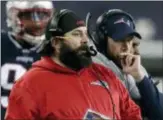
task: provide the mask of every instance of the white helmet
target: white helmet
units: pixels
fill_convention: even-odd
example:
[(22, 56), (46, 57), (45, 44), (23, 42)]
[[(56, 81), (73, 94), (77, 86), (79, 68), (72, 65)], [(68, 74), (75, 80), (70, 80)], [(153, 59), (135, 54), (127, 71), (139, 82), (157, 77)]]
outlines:
[[(39, 44), (41, 42), (45, 39), (45, 35), (44, 32), (40, 33), (40, 35), (35, 35), (30, 33), (30, 32), (35, 30), (36, 28), (33, 26), (40, 26), (37, 28), (38, 30), (45, 29), (46, 26), (45, 21), (45, 20), (39, 21), (40, 17), (43, 20), (45, 15), (43, 14), (38, 13), (38, 11), (43, 13), (43, 12), (48, 14), (48, 17), (46, 16), (46, 24), (51, 17), (53, 13), (53, 3), (50, 1), (8, 1), (6, 4), (7, 23), (7, 26), (11, 28), (12, 29), (12, 33), (14, 36), (18, 36), (22, 39), (29, 43), (33, 45)], [(30, 26), (31, 28), (27, 33), (27, 31), (24, 24), (19, 15), (21, 12), (24, 17), (26, 13), (29, 18), (30, 16), (30, 20), (35, 21), (32, 23), (34, 24)], [(45, 28), (43, 28), (39, 27), (41, 26)], [(25, 17), (24, 20), (26, 19)]]

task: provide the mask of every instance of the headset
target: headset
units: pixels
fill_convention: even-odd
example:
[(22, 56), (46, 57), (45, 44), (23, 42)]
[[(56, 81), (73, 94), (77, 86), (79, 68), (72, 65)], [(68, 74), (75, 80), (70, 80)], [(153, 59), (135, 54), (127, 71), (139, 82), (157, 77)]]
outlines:
[(73, 11), (66, 9), (60, 9), (62, 10), (53, 13), (53, 17), (49, 20), (45, 31), (45, 39), (41, 44), (39, 47), (39, 49), (35, 52), (42, 54), (44, 54), (45, 51), (44, 50), (45, 46), (46, 48), (49, 43), (50, 45), (51, 39), (54, 35), (55, 36), (62, 36), (64, 34), (62, 29), (60, 28), (59, 23), (62, 17), (67, 14), (69, 13), (73, 13)]
[(59, 36), (63, 35), (63, 30), (60, 28), (59, 23), (62, 17), (67, 14), (69, 13), (73, 13), (73, 11), (67, 9), (63, 9), (58, 12), (55, 12), (53, 16), (49, 22), (47, 26), (47, 28), (45, 34), (46, 40), (49, 40), (50, 42), (51, 37), (54, 36)]
[(102, 16), (99, 16), (96, 22), (96, 27), (95, 34), (93, 36), (94, 39), (92, 39), (97, 48), (97, 50), (98, 50), (103, 53), (105, 52), (102, 52), (106, 50), (104, 50), (106, 46), (106, 39), (108, 31), (107, 26), (108, 28), (107, 24), (108, 20), (112, 18), (114, 16), (119, 15), (123, 15), (127, 17), (131, 20), (134, 30), (135, 28), (135, 23), (132, 16), (128, 13), (122, 10), (118, 9), (113, 9), (109, 10), (101, 15)]

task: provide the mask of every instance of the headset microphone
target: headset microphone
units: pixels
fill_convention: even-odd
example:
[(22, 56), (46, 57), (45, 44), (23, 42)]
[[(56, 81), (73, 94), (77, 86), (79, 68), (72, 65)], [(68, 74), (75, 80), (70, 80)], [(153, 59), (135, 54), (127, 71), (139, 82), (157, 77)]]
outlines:
[(96, 56), (97, 55), (97, 51), (95, 50), (93, 46), (89, 46), (89, 54), (92, 56)]

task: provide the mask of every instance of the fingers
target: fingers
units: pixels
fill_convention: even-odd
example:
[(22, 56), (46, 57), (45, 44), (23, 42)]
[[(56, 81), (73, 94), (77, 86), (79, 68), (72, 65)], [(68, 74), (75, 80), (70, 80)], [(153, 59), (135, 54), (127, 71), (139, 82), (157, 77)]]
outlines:
[(124, 72), (129, 73), (131, 71), (132, 71), (137, 68), (137, 67), (139, 63), (139, 56), (138, 55), (134, 55), (129, 53), (121, 53), (121, 57), (120, 55), (121, 60), (121, 64)]
[(126, 58), (126, 59), (127, 66), (132, 66), (134, 61), (135, 61), (135, 57), (131, 56), (128, 55)]
[(131, 66), (133, 64), (135, 57), (135, 56), (129, 53), (121, 53), (120, 56), (122, 66)]
[(131, 75), (137, 80), (142, 80), (143, 76), (144, 78), (144, 72), (143, 74), (141, 70), (140, 67), (141, 69), (141, 64), (140, 55), (135, 55), (128, 53), (122, 53), (120, 57), (121, 58), (124, 58), (122, 59), (121, 59), (121, 63), (123, 72)]
[(133, 66), (134, 61), (138, 59), (140, 59), (140, 55), (136, 55), (129, 53), (121, 53), (120, 56), (121, 59), (125, 59), (124, 58), (128, 60), (124, 61), (128, 63), (127, 64), (131, 66), (132, 64)]

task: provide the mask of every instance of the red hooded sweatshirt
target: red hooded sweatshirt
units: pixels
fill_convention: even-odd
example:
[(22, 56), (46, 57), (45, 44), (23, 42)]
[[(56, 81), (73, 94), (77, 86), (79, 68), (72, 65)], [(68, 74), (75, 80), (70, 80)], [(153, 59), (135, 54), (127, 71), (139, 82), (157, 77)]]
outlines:
[(140, 110), (138, 106), (131, 100), (127, 91), (121, 82), (117, 78), (112, 71), (102, 66), (97, 64), (93, 64), (88, 67), (81, 70), (77, 72), (65, 67), (63, 67), (55, 63), (50, 57), (44, 57), (38, 61), (33, 64), (31, 69), (22, 77), (17, 81), (12, 90), (9, 99), (9, 103), (6, 114), (5, 119), (10, 120), (14, 119), (25, 120), (41, 120), (68, 119), (70, 120), (75, 119), (87, 119), (91, 120), (96, 119), (108, 119), (112, 120), (114, 118), (120, 120), (141, 120)]

